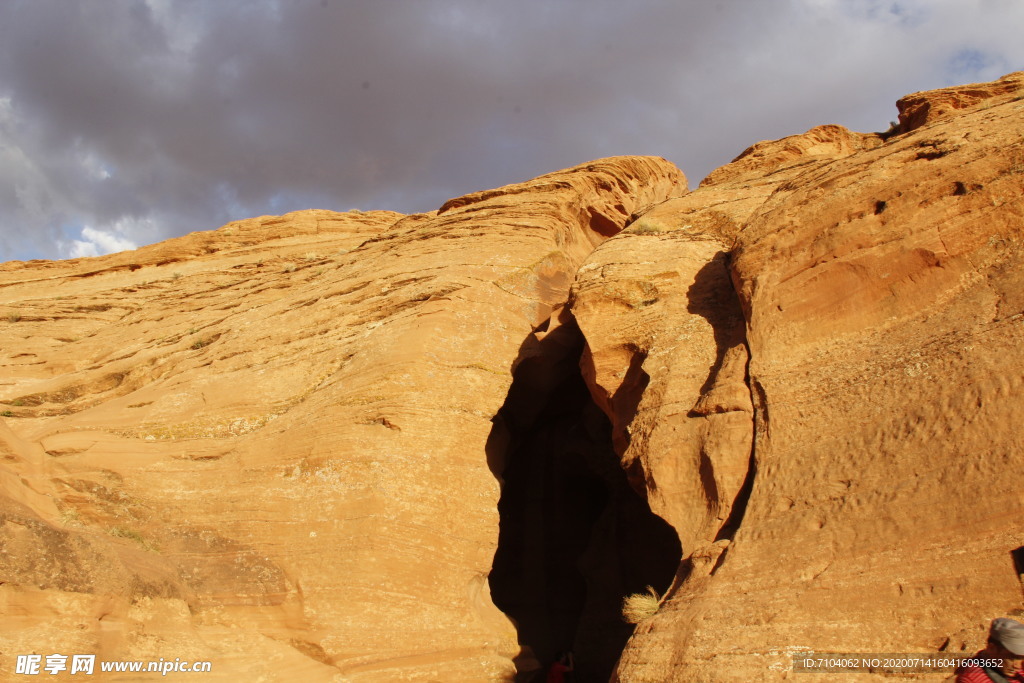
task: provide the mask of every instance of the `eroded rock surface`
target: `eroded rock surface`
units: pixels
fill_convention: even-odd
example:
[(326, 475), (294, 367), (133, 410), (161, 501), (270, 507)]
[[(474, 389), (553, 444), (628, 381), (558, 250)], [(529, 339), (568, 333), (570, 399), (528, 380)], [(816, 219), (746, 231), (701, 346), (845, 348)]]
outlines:
[[(797, 162), (747, 216), (726, 220), (693, 220), (687, 212), (664, 215), (671, 205), (700, 206), (705, 188), (661, 206), (595, 252), (581, 271), (615, 260), (642, 240), (650, 241), (604, 290), (635, 277), (650, 281), (656, 254), (678, 254), (715, 264), (722, 244), (746, 321), (747, 381), (752, 406), (749, 490), (737, 492), (733, 510), (742, 516), (711, 538), (725, 502), (707, 495), (708, 490), (735, 492), (736, 479), (723, 474), (742, 460), (740, 441), (711, 453), (714, 488), (702, 474), (711, 417), (687, 406), (708, 403), (697, 389), (699, 373), (714, 357), (715, 326), (695, 315), (659, 317), (634, 308), (626, 318), (629, 339), (651, 338), (642, 367), (651, 378), (632, 423), (623, 465), (640, 462), (653, 508), (675, 524), (690, 558), (656, 616), (638, 627), (619, 664), (619, 681), (773, 680), (787, 677), (794, 652), (961, 652), (982, 647), (988, 619), (1021, 611), (1022, 590), (1009, 552), (1024, 544), (1020, 523), (1024, 509), (1019, 351), (1024, 341), (1024, 288), (1021, 240), (1024, 227), (1024, 86), (1018, 73), (998, 82), (914, 96), (921, 101), (962, 103), (910, 132)], [(665, 300), (688, 293), (700, 308), (700, 268), (694, 263)], [(608, 313), (586, 335), (596, 357), (623, 336), (607, 333)], [(729, 191), (717, 178), (742, 178), (754, 169), (724, 167), (705, 189)], [(612, 307), (582, 276), (578, 296)], [(663, 233), (639, 236), (649, 215), (669, 227)], [(614, 386), (614, 368), (597, 373), (596, 386)], [(803, 140), (761, 144), (798, 150)], [(660, 435), (667, 429), (683, 432), (678, 442)], [(674, 390), (689, 378), (681, 398)], [(769, 166), (766, 180), (780, 174)]]
[[(630, 157), (601, 160), (524, 183), (456, 198), (430, 214), (304, 212), (250, 220), (106, 258), (0, 265), (0, 541), (1, 651), (92, 652), (109, 659), (188, 658), (215, 662), (214, 679), (275, 677), (349, 681), (509, 680), (544, 665), (562, 643), (575, 643), (583, 671), (609, 671), (625, 632), (607, 621), (623, 589), (644, 576), (665, 576), (659, 611), (636, 627), (613, 674), (621, 682), (787, 679), (795, 652), (958, 653), (979, 648), (990, 618), (1021, 613), (1022, 589), (1010, 552), (1024, 546), (1022, 347), (1024, 339), (1024, 74), (991, 82), (910, 95), (900, 101), (900, 126), (884, 134), (855, 133), (830, 125), (751, 147), (687, 194), (683, 174), (662, 159)], [(502, 505), (517, 512), (496, 560), (500, 479), (523, 486)], [(523, 620), (522, 633), (492, 603), (489, 572), (499, 601)], [(641, 571), (626, 572), (627, 561), (650, 554)], [(643, 543), (673, 545), (675, 555), (643, 549)], [(552, 586), (569, 586), (577, 595), (541, 595)], [(674, 578), (662, 569), (683, 549)], [(664, 521), (652, 523), (633, 491)]]
[(732, 163), (710, 174), (695, 192), (662, 203), (648, 211), (621, 234), (599, 247), (579, 271), (571, 305), (588, 342), (582, 364), (596, 400), (613, 421), (615, 445), (637, 488), (647, 492), (653, 510), (675, 526), (686, 553), (719, 537), (746, 476), (751, 449), (753, 408), (746, 378), (748, 357), (743, 314), (730, 276), (729, 255), (735, 240), (754, 212), (782, 185), (811, 168), (883, 143), (879, 136), (853, 133), (839, 126), (821, 126), (804, 134), (751, 146)]
[(366, 680), (503, 680), (514, 673), (511, 659), (518, 651), (514, 626), (492, 605), (487, 579), (496, 549), (499, 484), (484, 453), (492, 419), (505, 399), (525, 339), (566, 299), (575, 271), (591, 250), (643, 209), (687, 190), (684, 177), (673, 165), (656, 158), (626, 157), (601, 161), (449, 202), (436, 214), (301, 212), (240, 222), (133, 252), (77, 261), (13, 263), (0, 267), (1, 407), (0, 560), (4, 606), (0, 651), (94, 653), (102, 659), (181, 659), (213, 661), (212, 680)]

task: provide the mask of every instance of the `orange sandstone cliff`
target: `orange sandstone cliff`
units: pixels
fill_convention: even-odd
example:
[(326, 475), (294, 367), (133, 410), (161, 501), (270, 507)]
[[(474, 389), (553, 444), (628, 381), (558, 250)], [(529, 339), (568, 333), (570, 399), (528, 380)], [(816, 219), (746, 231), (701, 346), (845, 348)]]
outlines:
[[(988, 619), (1021, 612), (1023, 589), (1010, 552), (1024, 545), (1024, 408), (1019, 350), (1024, 339), (1024, 73), (989, 83), (916, 94), (900, 100), (900, 126), (887, 134), (859, 134), (832, 125), (752, 147), (689, 193), (682, 172), (661, 158), (606, 158), (522, 183), (456, 198), (430, 214), (304, 212), (245, 220), (130, 252), (63, 262), (11, 262), (0, 266), (0, 678), (12, 676), (18, 654), (96, 654), (98, 660), (209, 660), (204, 680), (441, 681), (529, 680), (566, 648), (575, 650), (580, 680), (657, 681), (781, 680), (793, 677), (792, 658), (802, 652), (959, 653), (982, 646)], [(633, 627), (619, 617), (622, 597), (649, 587), (662, 597), (656, 612)]]

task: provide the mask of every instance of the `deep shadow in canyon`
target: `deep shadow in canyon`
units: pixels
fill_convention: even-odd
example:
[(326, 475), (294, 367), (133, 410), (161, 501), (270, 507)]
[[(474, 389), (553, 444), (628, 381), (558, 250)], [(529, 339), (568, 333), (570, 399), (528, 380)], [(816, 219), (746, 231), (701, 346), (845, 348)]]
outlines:
[(675, 530), (650, 511), (645, 501), (631, 488), (614, 452), (610, 422), (593, 401), (578, 367), (584, 340), (570, 313), (562, 311), (523, 343), (506, 403), (496, 416), (488, 448), (489, 464), (502, 482), (499, 543), (490, 577), (493, 602), (516, 622), (522, 653), (517, 659), (518, 681), (543, 681), (545, 670), (561, 650), (573, 650), (576, 661), (575, 681), (607, 681), (633, 628), (620, 617), (623, 596), (644, 591), (648, 585), (663, 593), (675, 576), (682, 552)]

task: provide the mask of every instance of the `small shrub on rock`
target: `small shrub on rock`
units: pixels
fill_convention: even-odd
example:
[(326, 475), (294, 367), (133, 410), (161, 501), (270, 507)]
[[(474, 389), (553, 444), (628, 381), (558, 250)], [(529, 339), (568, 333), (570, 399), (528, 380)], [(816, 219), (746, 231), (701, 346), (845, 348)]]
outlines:
[(647, 619), (656, 614), (660, 606), (660, 597), (657, 592), (653, 587), (647, 586), (647, 593), (637, 593), (626, 596), (623, 601), (622, 612), (624, 621), (631, 624), (637, 624)]

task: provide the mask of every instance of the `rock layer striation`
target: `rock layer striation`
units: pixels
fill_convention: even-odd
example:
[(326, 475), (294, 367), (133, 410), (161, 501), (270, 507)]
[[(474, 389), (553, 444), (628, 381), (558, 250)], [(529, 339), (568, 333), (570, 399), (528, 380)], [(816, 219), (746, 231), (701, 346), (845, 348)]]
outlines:
[[(638, 627), (619, 664), (618, 681), (783, 679), (791, 674), (792, 656), (801, 652), (971, 652), (982, 646), (989, 619), (1021, 612), (1021, 585), (1011, 553), (1023, 545), (1022, 511), (1021, 367), (1015, 351), (1024, 343), (1024, 288), (1021, 245), (1024, 227), (1024, 83), (1019, 73), (996, 82), (915, 95), (901, 100), (904, 133), (881, 136), (852, 135), (832, 127), (754, 147), (687, 196), (661, 205), (597, 250), (580, 271), (585, 273), (632, 250), (636, 265), (601, 288), (646, 275), (655, 254), (681, 254), (695, 261), (676, 286), (649, 308), (687, 302), (689, 316), (631, 310), (627, 345), (644, 350), (641, 372), (651, 377), (635, 417), (623, 427), (631, 435), (622, 462), (638, 468), (654, 509), (675, 525), (688, 555), (658, 614)], [(746, 335), (703, 314), (709, 307), (724, 317), (729, 305), (704, 305), (709, 287), (724, 301), (734, 290)], [(588, 340), (598, 357), (614, 338), (610, 313), (592, 320)], [(583, 275), (575, 295), (612, 307)], [(596, 373), (596, 386), (614, 387), (615, 369)], [(735, 432), (710, 422), (734, 414)], [(739, 210), (720, 218), (707, 216), (717, 205)], [(729, 349), (748, 366), (729, 371)], [(718, 273), (717, 285), (705, 287), (704, 269)], [(698, 390), (699, 371), (710, 364), (710, 376)], [(644, 220), (666, 228), (645, 235)], [(721, 194), (740, 201), (718, 205)]]
[[(1024, 74), (997, 81), (910, 95), (899, 101), (900, 124), (884, 134), (861, 134), (831, 125), (751, 147), (688, 193), (683, 174), (665, 160), (638, 156), (604, 159), (519, 184), (454, 198), (430, 214), (304, 212), (242, 221), (131, 252), (75, 261), (0, 265), (0, 597), (0, 652), (93, 652), (105, 659), (209, 659), (217, 679), (392, 681), (514, 680), (548, 663), (558, 642), (575, 644), (582, 672), (608, 672), (627, 631), (606, 621), (634, 577), (623, 569), (631, 557), (649, 556), (649, 576), (664, 575), (657, 612), (637, 625), (614, 667), (613, 681), (788, 680), (800, 652), (961, 653), (981, 647), (990, 618), (1021, 613), (1024, 493), (1020, 348), (1024, 332)], [(499, 533), (499, 493), (503, 509), (520, 511)], [(574, 595), (540, 596), (552, 586), (569, 586)]]
[(108, 659), (211, 660), (214, 678), (341, 680), (500, 680), (515, 673), (516, 629), (492, 604), (487, 580), (497, 544), (499, 483), (491, 469), (503, 454), (493, 447), (491, 468), (485, 452), (492, 419), (505, 400), (524, 340), (565, 301), (576, 269), (595, 246), (622, 227), (633, 214), (686, 190), (685, 178), (662, 159), (629, 157), (597, 161), (523, 183), (453, 200), (435, 214), (306, 212), (244, 221), (129, 253), (58, 263), (10, 263), (0, 269), (3, 381), (0, 589), (6, 606), (0, 639), (3, 652), (84, 652)]

